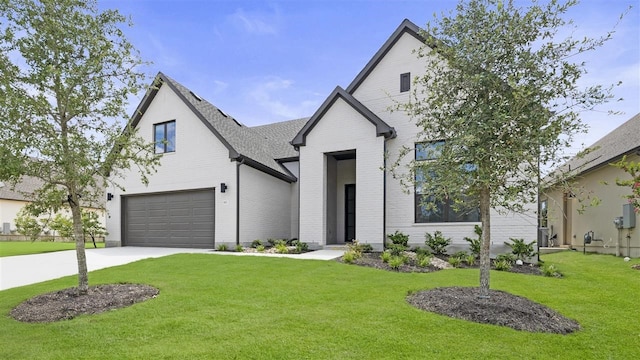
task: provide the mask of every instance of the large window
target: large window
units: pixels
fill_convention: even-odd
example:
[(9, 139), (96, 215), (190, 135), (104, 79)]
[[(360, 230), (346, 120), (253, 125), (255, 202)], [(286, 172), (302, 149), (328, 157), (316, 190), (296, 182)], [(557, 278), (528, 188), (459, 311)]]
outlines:
[(154, 133), (155, 153), (159, 154), (164, 153), (175, 152), (175, 146), (176, 126), (175, 121), (171, 121), (157, 124), (154, 125)]
[[(415, 175), (415, 223), (422, 223), (447, 222), (479, 222), (479, 212), (477, 208), (467, 209), (460, 211), (455, 211), (452, 201), (448, 199), (443, 201), (437, 200), (429, 193), (427, 183), (435, 175), (426, 173), (418, 168)], [(430, 161), (438, 158), (445, 143), (444, 141), (434, 141), (416, 144), (415, 153), (416, 161)], [(462, 171), (472, 170), (474, 166), (468, 166), (460, 170)]]

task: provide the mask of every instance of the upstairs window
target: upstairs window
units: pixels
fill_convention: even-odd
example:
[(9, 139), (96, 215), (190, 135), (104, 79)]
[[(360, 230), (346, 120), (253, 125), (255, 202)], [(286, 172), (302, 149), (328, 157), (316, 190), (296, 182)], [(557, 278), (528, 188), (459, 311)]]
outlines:
[(410, 90), (411, 79), (410, 78), (410, 73), (404, 73), (400, 75), (400, 92), (405, 92)]
[(171, 121), (155, 124), (154, 125), (154, 135), (155, 153), (158, 154), (173, 152), (175, 152), (175, 145), (176, 127), (175, 120)]
[[(436, 175), (426, 173), (418, 168), (415, 175), (415, 187), (414, 191), (415, 197), (415, 223), (457, 222), (479, 222), (479, 211), (477, 208), (460, 211), (456, 211), (451, 200), (447, 199), (443, 200), (438, 200), (429, 192), (427, 184), (431, 178)], [(437, 159), (440, 155), (446, 141), (432, 141), (434, 142), (417, 143), (415, 149), (415, 159), (418, 161), (431, 161)], [(462, 171), (472, 171), (476, 168), (471, 165), (463, 167)]]

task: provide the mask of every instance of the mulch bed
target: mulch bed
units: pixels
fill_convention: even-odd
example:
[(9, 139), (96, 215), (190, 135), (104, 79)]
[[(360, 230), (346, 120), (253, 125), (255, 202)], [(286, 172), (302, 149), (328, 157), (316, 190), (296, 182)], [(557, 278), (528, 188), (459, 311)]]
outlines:
[(104, 285), (90, 286), (87, 294), (79, 296), (76, 288), (69, 288), (37, 296), (23, 302), (10, 311), (10, 317), (22, 322), (39, 323), (53, 322), (61, 320), (68, 320), (83, 314), (95, 314), (132, 305), (156, 297), (160, 291), (152, 286), (138, 284), (108, 284)]
[(576, 321), (565, 317), (545, 306), (522, 297), (496, 290), (489, 290), (489, 298), (480, 298), (480, 289), (467, 287), (443, 287), (418, 292), (408, 296), (407, 301), (412, 305), (420, 309), (456, 318), (474, 322), (504, 326), (522, 331), (567, 334), (580, 330), (580, 326)]
[[(401, 265), (397, 270), (391, 268), (388, 264), (383, 262), (380, 256), (381, 252), (371, 252), (369, 253), (363, 253), (361, 258), (356, 260), (353, 264), (361, 266), (370, 267), (383, 270), (402, 272), (416, 272), (425, 273), (437, 271), (444, 269), (453, 268), (449, 265), (447, 256), (434, 256), (432, 259), (432, 264), (426, 267), (419, 267), (416, 260), (410, 256), (409, 263)], [(522, 274), (537, 275), (542, 275), (541, 267), (535, 264), (525, 263), (522, 265), (513, 265), (509, 271), (509, 272)], [(462, 263), (458, 268), (479, 268), (478, 262), (472, 266)], [(341, 257), (337, 259), (337, 261), (344, 262)], [(494, 268), (492, 264), (492, 269)]]

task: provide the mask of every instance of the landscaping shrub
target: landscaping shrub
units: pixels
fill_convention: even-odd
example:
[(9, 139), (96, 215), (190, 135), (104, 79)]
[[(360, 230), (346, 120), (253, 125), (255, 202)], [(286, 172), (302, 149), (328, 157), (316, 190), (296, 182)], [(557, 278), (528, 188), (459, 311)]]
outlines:
[(256, 250), (259, 252), (264, 252), (265, 250), (265, 246), (263, 245), (258, 245), (257, 247), (256, 245)]
[(237, 245), (235, 249), (236, 252), (243, 252), (244, 250), (243, 246), (241, 245)]
[(388, 261), (389, 266), (393, 269), (396, 270), (398, 270), (405, 262), (405, 258), (404, 258), (401, 256), (391, 256), (391, 257)]
[(449, 264), (450, 264), (455, 268), (461, 267), (460, 266), (462, 262), (462, 258), (457, 256), (450, 256), (448, 260)]
[(289, 250), (287, 246), (285, 241), (276, 243), (275, 248), (276, 248), (276, 252), (282, 254), (286, 254), (290, 251)]
[(219, 246), (218, 244), (217, 250), (220, 251), (227, 251), (228, 249), (227, 245), (225, 244), (220, 244)]
[(373, 248), (371, 244), (365, 243), (360, 245), (363, 253), (369, 253), (373, 251)]
[(500, 254), (496, 257), (496, 261), (507, 261), (511, 266), (517, 260), (516, 256), (513, 254), (507, 253), (505, 254)]
[(505, 259), (500, 259), (502, 260), (497, 260), (494, 262), (494, 266), (496, 270), (501, 271), (508, 271), (511, 269), (512, 265), (512, 263)]
[(466, 265), (473, 266), (475, 263), (476, 259), (476, 255), (472, 254), (468, 254), (468, 255), (464, 257), (464, 261), (468, 264)]
[(295, 240), (294, 244), (296, 248), (296, 251), (299, 253), (307, 252), (308, 250), (308, 244), (304, 242), (298, 241), (300, 240)]
[(384, 263), (388, 263), (392, 255), (391, 254), (388, 250), (386, 251), (385, 251), (381, 254), (381, 258), (383, 262)]
[(390, 244), (392, 245), (388, 245), (387, 250), (394, 256), (401, 256), (404, 252), (406, 249), (406, 247), (400, 244)]
[(535, 248), (534, 246), (536, 242), (535, 240), (527, 244), (524, 239), (518, 238), (509, 238), (513, 243), (506, 242), (504, 243), (512, 249), (512, 253), (518, 258), (522, 260), (527, 260), (536, 255)]
[(448, 238), (445, 238), (440, 231), (435, 231), (433, 235), (427, 232), (425, 235), (426, 240), (425, 243), (431, 250), (434, 254), (438, 255), (442, 255), (446, 254), (446, 247), (450, 245), (452, 239)]
[(562, 275), (558, 269), (553, 265), (551, 264), (547, 264), (549, 265), (544, 265), (542, 268), (542, 272), (544, 276), (549, 277), (561, 277)]
[(342, 258), (345, 263), (350, 264), (354, 263), (357, 258), (357, 256), (355, 252), (351, 251), (346, 251), (348, 252), (345, 252)]
[(464, 237), (464, 240), (468, 242), (470, 248), (470, 252), (476, 256), (474, 257), (479, 257), (481, 247), (482, 239), (482, 229), (479, 225), (475, 225), (474, 228), (474, 232), (477, 236), (477, 238), (475, 239)]
[(391, 240), (393, 244), (400, 245), (404, 246), (406, 248), (408, 244), (409, 239), (409, 235), (407, 235), (397, 230), (392, 234), (388, 234), (387, 237)]
[(430, 265), (432, 257), (431, 255), (418, 255), (417, 259), (418, 261), (418, 266), (421, 267), (427, 267)]
[(418, 257), (423, 256), (428, 256), (432, 255), (430, 250), (426, 248), (421, 248), (419, 247), (414, 250), (414, 251)]
[(264, 245), (262, 241), (263, 240), (257, 239), (255, 240), (253, 240), (251, 244), (251, 248), (258, 248), (258, 246), (262, 246)]

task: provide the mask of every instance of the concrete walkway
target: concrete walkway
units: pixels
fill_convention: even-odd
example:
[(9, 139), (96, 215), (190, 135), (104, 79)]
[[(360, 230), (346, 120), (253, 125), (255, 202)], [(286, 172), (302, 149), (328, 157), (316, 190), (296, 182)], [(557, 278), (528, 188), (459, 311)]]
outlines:
[[(23, 255), (0, 258), (0, 290), (8, 289), (77, 274), (77, 263), (75, 250), (63, 251), (30, 255)], [(300, 254), (274, 254), (252, 253), (219, 252), (208, 249), (153, 248), (141, 247), (113, 247), (115, 248), (86, 249), (87, 266), (89, 271), (92, 271), (125, 264), (148, 258), (156, 258), (181, 253), (203, 253), (221, 255), (282, 257), (301, 259), (330, 260), (343, 256), (344, 250), (321, 250)]]

